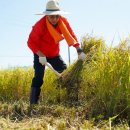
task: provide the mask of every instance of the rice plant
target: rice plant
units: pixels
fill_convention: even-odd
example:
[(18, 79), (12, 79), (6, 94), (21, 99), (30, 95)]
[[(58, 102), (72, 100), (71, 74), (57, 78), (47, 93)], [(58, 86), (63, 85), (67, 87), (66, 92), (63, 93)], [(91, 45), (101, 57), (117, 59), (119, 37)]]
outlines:
[[(38, 123), (34, 122), (28, 116), (29, 102), (28, 104), (29, 98), (30, 88), (33, 76), (33, 68), (24, 68), (16, 67), (18, 68), (0, 69), (0, 117), (1, 115), (0, 124), (0, 129), (25, 129), (25, 125), (27, 130), (32, 129), (63, 129), (85, 129), (94, 130), (99, 129), (103, 130), (118, 129), (126, 130), (128, 128), (128, 124), (130, 124), (130, 59), (130, 55), (129, 46), (127, 40), (123, 40), (118, 46), (114, 47), (107, 47), (103, 39), (89, 36), (85, 36), (82, 40), (82, 47), (87, 56), (84, 62), (79, 60), (74, 63), (63, 73), (62, 78), (58, 78), (51, 70), (47, 69), (45, 75), (44, 79), (44, 83), (42, 87), (42, 91), (40, 97), (40, 103), (37, 107), (38, 114), (36, 115)], [(28, 124), (34, 123), (34, 125), (30, 126), (25, 123), (26, 121), (31, 122)], [(112, 125), (120, 122), (121, 123), (114, 126)], [(68, 104), (72, 106), (68, 108)], [(43, 116), (47, 116), (47, 118), (43, 118)]]

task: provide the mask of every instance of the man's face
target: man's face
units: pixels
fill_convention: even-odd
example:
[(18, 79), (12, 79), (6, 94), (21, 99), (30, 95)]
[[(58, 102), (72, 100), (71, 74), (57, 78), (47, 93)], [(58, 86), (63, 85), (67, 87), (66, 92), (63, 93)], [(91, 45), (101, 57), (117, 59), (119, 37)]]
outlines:
[(52, 25), (56, 25), (58, 23), (60, 16), (61, 15), (47, 15), (47, 17), (49, 21)]

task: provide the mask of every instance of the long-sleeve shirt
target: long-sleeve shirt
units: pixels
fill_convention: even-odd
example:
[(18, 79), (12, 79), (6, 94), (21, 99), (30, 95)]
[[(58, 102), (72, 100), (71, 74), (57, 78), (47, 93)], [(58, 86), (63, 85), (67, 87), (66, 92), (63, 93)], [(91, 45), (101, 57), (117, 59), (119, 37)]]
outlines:
[[(45, 16), (42, 18), (37, 22), (36, 23), (32, 28), (32, 30), (29, 36), (27, 43), (28, 43), (28, 47), (32, 50), (33, 53), (38, 53), (36, 52), (41, 51), (46, 57), (50, 57), (51, 58), (59, 55), (60, 47), (59, 48), (59, 43), (55, 43), (55, 41), (49, 32), (46, 24), (46, 16)], [(68, 30), (72, 36), (77, 42), (77, 43), (72, 46), (76, 47), (80, 45), (79, 44), (77, 38), (74, 33), (69, 24), (66, 18), (62, 16), (61, 17), (62, 20), (66, 26)], [(56, 29), (60, 34), (62, 34), (58, 25), (57, 24)]]

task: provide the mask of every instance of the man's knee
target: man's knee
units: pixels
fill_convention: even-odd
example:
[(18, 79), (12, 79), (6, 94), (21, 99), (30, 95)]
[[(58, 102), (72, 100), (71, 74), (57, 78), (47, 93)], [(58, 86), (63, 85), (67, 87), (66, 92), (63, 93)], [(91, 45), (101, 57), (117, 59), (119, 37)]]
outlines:
[(65, 70), (67, 69), (67, 65), (63, 65), (62, 67), (63, 68), (57, 71), (60, 73), (61, 73)]
[(65, 71), (67, 69), (67, 65), (64, 65), (63, 68)]

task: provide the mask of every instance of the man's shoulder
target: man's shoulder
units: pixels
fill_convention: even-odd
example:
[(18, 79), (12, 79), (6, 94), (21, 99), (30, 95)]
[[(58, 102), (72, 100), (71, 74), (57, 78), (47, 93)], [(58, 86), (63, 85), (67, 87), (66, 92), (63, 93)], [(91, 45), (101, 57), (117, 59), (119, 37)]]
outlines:
[(62, 16), (61, 15), (61, 19), (65, 24), (69, 24), (69, 23), (66, 17)]
[(42, 27), (40, 26), (44, 27), (45, 23), (45, 16), (43, 17), (35, 23), (34, 27)]
[(46, 24), (45, 17), (42, 17), (40, 20), (35, 23), (33, 27), (33, 31), (34, 31), (39, 34), (43, 35), (43, 34), (46, 30)]
[(61, 19), (67, 21), (67, 18), (63, 16), (61, 16)]

